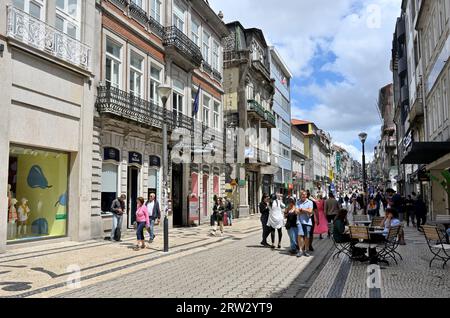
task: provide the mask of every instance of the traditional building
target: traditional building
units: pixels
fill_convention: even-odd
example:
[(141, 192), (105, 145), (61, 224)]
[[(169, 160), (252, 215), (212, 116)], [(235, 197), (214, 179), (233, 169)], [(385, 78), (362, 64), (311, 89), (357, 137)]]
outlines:
[[(162, 166), (166, 163), (169, 167), (167, 191), (172, 202), (170, 226), (183, 226), (201, 222), (209, 222), (209, 216), (212, 212), (213, 196), (223, 195), (224, 174), (223, 159), (223, 81), (223, 50), (222, 39), (230, 33), (222, 20), (204, 0), (136, 1), (111, 0), (98, 2), (100, 26), (99, 34), (101, 63), (96, 106), (94, 140), (92, 210), (97, 217), (95, 236), (103, 235), (109, 218), (111, 201), (120, 194), (127, 194), (127, 221), (124, 226), (132, 226), (136, 208), (136, 198), (140, 196), (146, 198), (153, 192), (161, 201), (163, 192), (162, 177)], [(163, 162), (163, 123), (167, 123), (169, 144), (169, 161)], [(160, 98), (158, 88), (161, 84), (171, 86), (171, 93), (165, 106)]]
[(95, 100), (95, 77), (98, 61), (93, 51), (97, 40), (94, 28), (96, 11), (93, 1), (69, 0), (58, 1), (30, 0), (0, 0), (0, 73), (2, 78), (0, 88), (2, 115), (0, 121), (0, 179), (1, 193), (7, 193), (7, 200), (0, 200), (0, 235), (0, 252), (4, 252), (9, 244), (42, 244), (46, 238), (82, 241), (90, 238), (91, 210), (91, 177), (93, 116)]
[[(246, 29), (238, 21), (227, 24), (230, 34), (226, 39), (224, 57), (224, 82), (226, 94), (224, 106), (224, 110), (226, 117), (226, 126), (229, 130), (231, 136), (227, 136), (227, 144), (234, 145), (235, 152), (227, 147), (227, 161), (230, 165), (227, 182), (235, 186), (234, 198), (239, 210), (239, 216), (257, 213), (259, 203), (264, 192), (270, 192), (270, 186), (273, 181), (273, 175), (278, 171), (278, 167), (274, 167), (271, 146), (271, 130), (276, 127), (276, 119), (272, 110), (275, 91), (275, 85), (270, 73), (270, 51), (262, 31), (256, 28)], [(230, 130), (241, 130), (238, 132)]]

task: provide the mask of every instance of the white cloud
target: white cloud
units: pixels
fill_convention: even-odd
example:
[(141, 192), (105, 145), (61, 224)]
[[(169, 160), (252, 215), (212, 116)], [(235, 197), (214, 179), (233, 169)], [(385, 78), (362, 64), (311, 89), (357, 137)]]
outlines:
[[(367, 147), (372, 151), (379, 137), (381, 121), (376, 106), (379, 89), (392, 81), (392, 75), (389, 68), (391, 56), (391, 47), (396, 18), (400, 14), (401, 0), (341, 0), (337, 1), (321, 0), (294, 0), (274, 2), (270, 0), (209, 0), (215, 11), (223, 10), (226, 22), (238, 20), (246, 27), (256, 27), (262, 29), (268, 41), (275, 44), (294, 74), (292, 116), (313, 121), (321, 128), (330, 132), (335, 142), (347, 145), (357, 159), (358, 132), (365, 131), (369, 133)], [(323, 66), (322, 70), (339, 74), (343, 81), (329, 81), (319, 85), (319, 81), (313, 79), (314, 84), (302, 86), (303, 81), (313, 73), (312, 59), (320, 52), (331, 52), (337, 58)], [(303, 106), (304, 97), (313, 96), (317, 102), (310, 110)]]

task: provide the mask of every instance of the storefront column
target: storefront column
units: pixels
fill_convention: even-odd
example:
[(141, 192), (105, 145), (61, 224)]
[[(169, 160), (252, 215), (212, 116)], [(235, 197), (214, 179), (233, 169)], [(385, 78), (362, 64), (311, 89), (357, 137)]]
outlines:
[[(5, 50), (0, 57), (2, 61), (0, 64), (0, 74), (2, 74), (2, 80), (0, 83), (0, 104), (0, 109), (5, 110), (0, 118), (0, 165), (3, 169), (0, 169), (0, 191), (5, 199), (0, 200), (0, 221), (0, 253), (5, 252), (6, 248), (8, 207), (8, 201), (5, 195), (8, 190), (8, 168), (7, 170), (9, 159), (9, 127), (10, 123), (9, 114), (11, 99), (12, 76), (11, 63), (11, 55), (8, 49), (10, 47), (0, 40), (0, 44), (5, 44)], [(0, 12), (0, 20), (6, 21), (6, 12)]]

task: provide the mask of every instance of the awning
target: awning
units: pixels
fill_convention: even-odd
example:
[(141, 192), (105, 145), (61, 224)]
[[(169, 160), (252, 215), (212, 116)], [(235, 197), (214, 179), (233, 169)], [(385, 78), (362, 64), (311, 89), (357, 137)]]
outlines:
[(450, 142), (414, 142), (402, 161), (401, 164), (429, 164), (450, 153)]

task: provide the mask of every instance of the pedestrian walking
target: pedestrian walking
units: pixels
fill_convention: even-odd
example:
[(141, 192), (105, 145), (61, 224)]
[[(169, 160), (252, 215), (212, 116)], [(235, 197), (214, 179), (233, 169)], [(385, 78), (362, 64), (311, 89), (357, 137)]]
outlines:
[[(309, 243), (308, 250), (311, 252), (315, 251), (314, 250), (313, 245), (312, 247), (314, 236), (315, 224), (315, 220), (317, 212), (318, 206), (317, 208), (316, 200), (312, 197), (310, 192), (308, 190), (307, 194), (307, 198), (313, 203), (313, 212), (311, 216), (311, 220), (312, 226), (310, 235), (309, 239)], [(320, 192), (319, 195), (321, 195)]]
[[(338, 202), (335, 198), (334, 194), (331, 191), (328, 198), (325, 203), (325, 213), (327, 217), (328, 224), (333, 223), (333, 222), (337, 215), (340, 209), (339, 203)], [(328, 238), (330, 238), (330, 230), (328, 230)]]
[(415, 203), (413, 199), (412, 195), (408, 195), (406, 200), (405, 201), (405, 208), (407, 225), (408, 227), (410, 226), (410, 222), (412, 223), (413, 227), (416, 227), (415, 216)]
[(289, 253), (293, 256), (297, 254), (299, 249), (298, 244), (298, 228), (297, 221), (296, 204), (297, 200), (291, 197), (287, 201), (287, 208), (285, 209), (286, 227), (289, 236), (290, 242), (290, 248)]
[(144, 203), (145, 203), (145, 199), (141, 197), (137, 198), (136, 222), (136, 229), (137, 243), (134, 249), (136, 251), (146, 248), (144, 234), (144, 230), (145, 228), (149, 228), (150, 223), (148, 210)]
[(269, 195), (265, 192), (262, 197), (262, 200), (259, 205), (259, 211), (261, 215), (260, 220), (261, 220), (262, 228), (262, 238), (261, 245), (265, 247), (270, 247), (270, 246), (267, 242), (267, 238), (270, 233), (270, 230), (267, 225), (270, 212), (269, 203)]
[(156, 235), (155, 234), (154, 228), (155, 224), (159, 226), (160, 222), (161, 214), (159, 201), (157, 201), (156, 196), (154, 193), (150, 193), (149, 196), (148, 200), (145, 205), (146, 205), (149, 214), (149, 218), (150, 222), (148, 229), (149, 236), (149, 243), (153, 243), (154, 240)]
[(230, 199), (229, 198), (225, 198), (225, 212), (227, 213), (228, 223), (229, 226), (232, 226), (233, 218), (233, 205)]
[(318, 237), (323, 240), (323, 234), (328, 233), (328, 221), (325, 212), (325, 203), (326, 201), (324, 197), (320, 194), (319, 194), (317, 199), (316, 202), (317, 207), (317, 211), (315, 215), (315, 227), (313, 233), (320, 236)]
[(375, 217), (377, 216), (377, 211), (378, 211), (376, 202), (374, 198), (371, 198), (369, 202), (368, 209), (368, 214), (371, 220)]
[(310, 246), (309, 243), (311, 233), (312, 223), (311, 217), (313, 213), (313, 203), (307, 197), (306, 192), (302, 191), (300, 200), (297, 203), (297, 211), (298, 219), (297, 223), (298, 227), (298, 239), (299, 251), (296, 257), (303, 257), (301, 256), (310, 257), (306, 250)]
[(110, 239), (112, 241), (121, 241), (121, 232), (123, 217), (124, 212), (125, 214), (125, 206), (126, 196), (127, 195), (123, 194), (121, 196), (113, 201), (111, 207), (111, 211), (113, 215), (112, 222), (112, 227)]
[(270, 209), (268, 221), (267, 226), (270, 228), (270, 232), (272, 244), (271, 248), (275, 248), (275, 231), (279, 232), (278, 233), (278, 243), (277, 247), (280, 249), (281, 248), (282, 234), (282, 229), (284, 225), (284, 216), (282, 211), (285, 207), (285, 204), (280, 200), (279, 195), (271, 195), (270, 204)]
[(222, 198), (217, 198), (213, 208), (214, 222), (213, 230), (212, 234), (217, 237), (217, 226), (219, 226), (220, 231), (220, 235), (223, 235), (223, 230), (224, 232), (223, 225), (223, 216), (225, 209), (224, 205), (223, 200)]
[(418, 231), (423, 231), (423, 230), (422, 226), (426, 224), (427, 220), (427, 207), (423, 199), (423, 196), (420, 194), (415, 202), (415, 211), (417, 222), (417, 227)]

